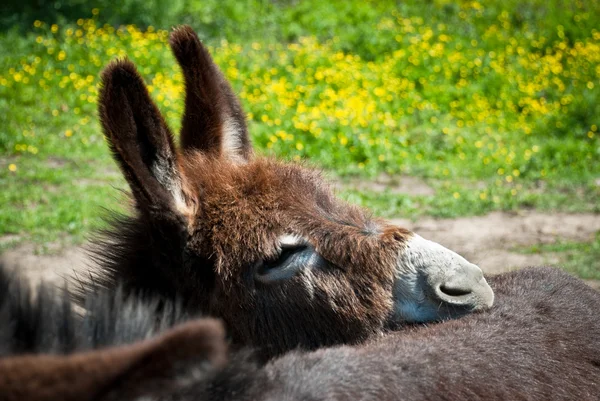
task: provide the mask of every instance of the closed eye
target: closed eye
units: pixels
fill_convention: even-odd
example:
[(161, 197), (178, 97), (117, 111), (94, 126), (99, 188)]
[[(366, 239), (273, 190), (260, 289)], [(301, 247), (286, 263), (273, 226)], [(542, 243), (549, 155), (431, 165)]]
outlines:
[(255, 279), (264, 284), (282, 281), (292, 278), (301, 270), (311, 265), (314, 260), (317, 259), (318, 255), (315, 250), (307, 241), (300, 237), (293, 235), (285, 235), (280, 238), (279, 243), (279, 251), (276, 256), (262, 261), (258, 266), (255, 272)]
[(263, 261), (262, 265), (259, 269), (259, 271), (265, 272), (271, 269), (279, 267), (289, 262), (296, 255), (304, 251), (309, 247), (305, 244), (299, 244), (297, 245), (282, 245), (281, 250), (277, 256), (271, 259)]

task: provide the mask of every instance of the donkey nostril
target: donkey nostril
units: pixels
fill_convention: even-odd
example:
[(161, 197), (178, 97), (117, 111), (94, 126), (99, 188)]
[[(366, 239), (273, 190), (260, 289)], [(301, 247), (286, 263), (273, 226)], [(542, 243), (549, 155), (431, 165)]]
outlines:
[(445, 285), (440, 285), (439, 290), (444, 294), (453, 297), (457, 297), (471, 294), (473, 290), (465, 288), (452, 287)]

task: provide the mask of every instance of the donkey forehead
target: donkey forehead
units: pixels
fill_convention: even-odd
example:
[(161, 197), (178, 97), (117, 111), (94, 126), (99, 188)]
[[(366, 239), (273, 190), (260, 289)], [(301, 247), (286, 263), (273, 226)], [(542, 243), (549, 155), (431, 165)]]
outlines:
[(336, 198), (327, 184), (322, 178), (319, 172), (302, 166), (258, 158), (244, 165), (236, 165), (197, 157), (193, 163), (189, 163), (186, 169), (186, 175), (191, 186), (198, 194), (199, 204), (194, 225), (197, 228), (209, 229), (212, 233), (219, 231), (219, 227), (230, 232), (234, 230), (242, 232), (261, 232), (260, 240), (264, 242), (265, 236), (275, 238), (283, 234), (309, 234), (315, 232), (323, 232), (323, 226), (341, 225), (354, 227), (369, 232), (376, 231), (377, 223), (373, 220), (361, 209)]
[(258, 159), (242, 165), (225, 163), (221, 160), (214, 160), (197, 158), (187, 166), (186, 173), (191, 188), (198, 193), (199, 202), (205, 209), (235, 207), (241, 206), (250, 211), (258, 209), (263, 210), (278, 210), (283, 211), (301, 206), (305, 208), (318, 208), (327, 210), (342, 206), (342, 202), (337, 201), (326, 184), (321, 178), (318, 172), (298, 165), (282, 163), (269, 159)]

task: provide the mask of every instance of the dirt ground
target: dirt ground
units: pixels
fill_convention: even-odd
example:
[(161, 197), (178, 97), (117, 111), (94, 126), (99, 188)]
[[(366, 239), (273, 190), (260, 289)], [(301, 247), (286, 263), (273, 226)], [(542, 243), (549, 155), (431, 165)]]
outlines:
[[(511, 214), (498, 212), (482, 216), (451, 219), (441, 219), (425, 218), (415, 222), (403, 219), (392, 219), (393, 223), (410, 229), (424, 237), (435, 241), (457, 252), (478, 265), (489, 275), (533, 265), (558, 264), (560, 260), (558, 254), (527, 254), (517, 253), (514, 249), (518, 247), (552, 243), (558, 240), (583, 241), (591, 240), (596, 232), (600, 230), (600, 215), (592, 214), (569, 214), (557, 213), (547, 214), (531, 211)], [(64, 249), (57, 254), (50, 255), (36, 254), (35, 249), (32, 245), (23, 245), (0, 255), (0, 263), (23, 272), (34, 281), (45, 280), (59, 283), (74, 272), (78, 274), (86, 274), (87, 266), (92, 265), (82, 247), (75, 247)], [(589, 282), (594, 287), (600, 289), (600, 282)]]

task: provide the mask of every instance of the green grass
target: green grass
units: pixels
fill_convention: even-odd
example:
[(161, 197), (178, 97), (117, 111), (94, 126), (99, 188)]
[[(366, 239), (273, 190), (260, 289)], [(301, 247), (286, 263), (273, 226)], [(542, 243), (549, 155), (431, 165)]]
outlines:
[(117, 175), (109, 160), (72, 157), (68, 159), (64, 158), (54, 158), (47, 161), (25, 156), (9, 160), (22, 166), (18, 174), (13, 174), (0, 178), (0, 186), (5, 189), (0, 194), (0, 202), (3, 206), (0, 210), (0, 232), (5, 235), (12, 234), (13, 240), (6, 245), (15, 245), (22, 241), (43, 243), (48, 241), (65, 243), (81, 243), (91, 228), (101, 228), (104, 209), (122, 210), (124, 195), (115, 188), (124, 188), (123, 179)]
[[(370, 179), (381, 174), (421, 176), (436, 192), (431, 196), (415, 196), (346, 190), (341, 195), (384, 216), (418, 217), (425, 215), (448, 217), (527, 208), (576, 212), (600, 212), (600, 162), (600, 10), (600, 3), (575, 1), (566, 6), (559, 0), (456, 2), (433, 0), (428, 2), (352, 1), (333, 3), (311, 0), (300, 2), (175, 1), (168, 13), (149, 8), (141, 17), (102, 8), (92, 20), (78, 14), (57, 24), (39, 21), (25, 29), (0, 32), (0, 236), (11, 236), (10, 246), (19, 241), (81, 241), (92, 228), (100, 225), (101, 207), (121, 207), (124, 182), (117, 174), (96, 120), (96, 102), (99, 70), (112, 59), (126, 54), (136, 62), (171, 125), (177, 129), (183, 101), (181, 75), (166, 45), (167, 31), (157, 30), (182, 22), (192, 23), (211, 47), (215, 58), (239, 94), (248, 115), (253, 140), (258, 152), (295, 160), (306, 159), (337, 176)], [(130, 25), (117, 28), (104, 22), (135, 22), (148, 29)]]
[[(513, 211), (527, 209), (533, 209), (549, 212), (560, 210), (565, 212), (582, 213), (596, 213), (600, 211), (600, 206), (597, 200), (597, 188), (594, 183), (589, 187), (574, 185), (568, 182), (552, 184), (554, 186), (541, 189), (534, 184), (527, 183), (515, 197), (509, 188), (495, 188), (490, 183), (489, 187), (494, 189), (488, 192), (476, 188), (486, 185), (485, 182), (467, 182), (455, 183), (447, 181), (442, 182), (432, 182), (431, 185), (436, 191), (434, 195), (424, 196), (405, 195), (386, 191), (382, 192), (360, 191), (349, 189), (340, 192), (341, 196), (351, 202), (371, 209), (378, 215), (386, 217), (402, 217), (417, 218), (423, 216), (432, 216), (442, 218), (450, 218), (473, 215), (481, 215), (494, 211)], [(482, 195), (486, 195), (484, 200)]]
[(561, 266), (566, 270), (584, 279), (600, 280), (600, 232), (598, 232), (593, 240), (589, 242), (559, 242), (554, 244), (542, 245), (538, 245), (520, 250), (521, 252), (531, 254), (541, 254), (552, 253), (557, 254), (561, 261)]

